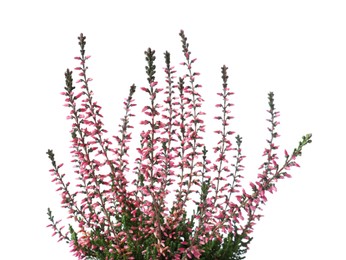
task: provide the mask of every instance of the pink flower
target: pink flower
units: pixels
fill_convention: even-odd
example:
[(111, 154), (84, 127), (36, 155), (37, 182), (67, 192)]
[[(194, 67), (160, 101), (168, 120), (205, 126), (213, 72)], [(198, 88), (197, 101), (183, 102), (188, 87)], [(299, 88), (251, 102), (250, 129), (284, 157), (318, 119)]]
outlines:
[(150, 87), (153, 87), (157, 85), (159, 83), (157, 82), (151, 82), (150, 85)]

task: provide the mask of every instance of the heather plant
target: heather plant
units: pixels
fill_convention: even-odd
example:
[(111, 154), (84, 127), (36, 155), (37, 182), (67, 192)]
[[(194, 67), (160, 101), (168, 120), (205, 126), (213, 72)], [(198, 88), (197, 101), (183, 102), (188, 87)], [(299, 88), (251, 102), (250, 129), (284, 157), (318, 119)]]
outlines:
[[(87, 60), (91, 57), (85, 55), (86, 38), (82, 33), (78, 38), (80, 47), (79, 66), (75, 68), (78, 74), (79, 89), (74, 86), (71, 69), (65, 71), (65, 105), (69, 110), (68, 119), (72, 121), (71, 136), (71, 154), (77, 180), (75, 192), (70, 189), (70, 182), (65, 181), (65, 175), (62, 171), (63, 164), (57, 164), (52, 149), (47, 152), (53, 166), (50, 171), (61, 195), (63, 208), (68, 209), (68, 217), (72, 222), (66, 234), (48, 207), (48, 216), (55, 235), (70, 244), (71, 252), (79, 259), (99, 259), (103, 260), (120, 259), (244, 259), (252, 239), (251, 235), (255, 224), (262, 217), (260, 213), (269, 193), (276, 191), (276, 184), (279, 179), (289, 178), (288, 169), (299, 166), (295, 159), (302, 154), (303, 147), (311, 141), (311, 134), (305, 135), (291, 154), (284, 150), (284, 161), (279, 164), (277, 139), (279, 135), (277, 131), (279, 112), (275, 109), (273, 92), (268, 93), (269, 135), (268, 144), (263, 153), (264, 161), (260, 167), (257, 179), (246, 187), (241, 181), (244, 168), (242, 162), (245, 156), (242, 152), (242, 138), (230, 129), (232, 103), (230, 99), (233, 94), (228, 85), (227, 66), (221, 66), (220, 103), (216, 105), (221, 114), (215, 118), (219, 124), (212, 153), (208, 152), (203, 137), (205, 132), (204, 113), (202, 109), (203, 100), (200, 93), (201, 85), (196, 81), (200, 74), (192, 69), (196, 59), (192, 58), (185, 33), (180, 31), (184, 60), (181, 64), (186, 73), (176, 79), (176, 72), (170, 61), (170, 52), (164, 52), (166, 82), (160, 85), (156, 80), (155, 51), (149, 48), (145, 53), (148, 86), (140, 88), (148, 97), (148, 103), (142, 109), (143, 117), (141, 123), (140, 143), (137, 149), (138, 153), (134, 166), (130, 166), (129, 144), (132, 139), (131, 119), (134, 115), (132, 109), (136, 104), (134, 98), (136, 85), (130, 86), (128, 96), (123, 103), (125, 111), (119, 126), (119, 134), (109, 139), (102, 122), (101, 108), (94, 99), (90, 85), (92, 80), (87, 75)], [(187, 213), (188, 205), (195, 205), (192, 214)], [(167, 203), (168, 196), (173, 196), (173, 203)], [(159, 95), (164, 100), (161, 105), (158, 100)]]

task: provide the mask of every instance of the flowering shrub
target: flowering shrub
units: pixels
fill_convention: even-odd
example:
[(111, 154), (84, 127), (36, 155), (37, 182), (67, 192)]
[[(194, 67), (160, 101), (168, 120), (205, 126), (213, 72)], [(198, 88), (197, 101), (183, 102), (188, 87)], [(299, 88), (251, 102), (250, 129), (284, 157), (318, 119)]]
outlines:
[[(185, 33), (181, 30), (180, 34), (185, 61), (180, 64), (186, 69), (186, 74), (176, 80), (174, 67), (170, 63), (170, 53), (164, 52), (166, 83), (163, 89), (156, 80), (155, 51), (149, 48), (145, 53), (148, 85), (140, 89), (149, 96), (149, 103), (142, 109), (143, 116), (137, 157), (132, 172), (129, 163), (129, 143), (132, 138), (130, 120), (134, 115), (130, 110), (136, 105), (133, 98), (137, 86), (131, 85), (128, 97), (124, 101), (125, 114), (121, 121), (119, 134), (111, 140), (104, 136), (107, 132), (102, 123), (101, 108), (93, 98), (93, 92), (90, 87), (91, 78), (87, 77), (87, 60), (91, 57), (85, 55), (85, 35), (78, 36), (81, 56), (74, 58), (81, 63), (75, 69), (79, 74), (80, 91), (73, 86), (72, 72), (68, 68), (65, 74), (66, 82), (65, 91), (61, 93), (65, 98), (65, 105), (69, 110), (68, 119), (72, 121), (71, 139), (71, 152), (78, 182), (77, 189), (74, 193), (70, 190), (70, 182), (66, 182), (61, 169), (64, 164), (57, 164), (52, 149), (47, 152), (53, 166), (50, 171), (61, 195), (63, 208), (68, 208), (68, 215), (79, 227), (69, 225), (69, 230), (65, 234), (48, 207), (48, 215), (55, 235), (70, 244), (71, 250), (78, 259), (220, 259), (243, 259), (252, 238), (250, 236), (255, 224), (262, 216), (259, 212), (267, 200), (266, 195), (276, 190), (276, 181), (291, 176), (286, 172), (292, 167), (299, 166), (296, 162), (296, 158), (301, 155), (303, 146), (311, 142), (311, 134), (305, 135), (290, 155), (285, 149), (284, 154), (285, 159), (281, 166), (278, 163), (276, 139), (279, 135), (277, 129), (279, 112), (275, 109), (273, 92), (269, 93), (269, 137), (268, 146), (263, 152), (264, 160), (256, 181), (250, 182), (248, 192), (241, 185), (244, 156), (241, 149), (242, 138), (238, 135), (233, 138), (234, 133), (229, 126), (232, 118), (230, 109), (232, 105), (229, 99), (233, 94), (228, 87), (227, 66), (221, 67), (222, 87), (219, 94), (221, 102), (215, 106), (220, 109), (220, 116), (215, 117), (221, 129), (215, 132), (218, 139), (213, 149), (215, 162), (210, 162), (210, 156), (203, 141), (205, 125), (201, 117), (205, 114), (201, 109), (203, 100), (199, 92), (201, 85), (197, 83), (198, 72), (194, 72), (193, 65), (196, 59), (192, 58)], [(175, 198), (170, 208), (168, 208), (167, 198), (173, 190)], [(187, 215), (187, 203), (195, 203), (193, 214)], [(158, 103), (157, 97), (163, 92), (165, 96), (163, 105)], [(135, 176), (131, 184), (125, 174)]]

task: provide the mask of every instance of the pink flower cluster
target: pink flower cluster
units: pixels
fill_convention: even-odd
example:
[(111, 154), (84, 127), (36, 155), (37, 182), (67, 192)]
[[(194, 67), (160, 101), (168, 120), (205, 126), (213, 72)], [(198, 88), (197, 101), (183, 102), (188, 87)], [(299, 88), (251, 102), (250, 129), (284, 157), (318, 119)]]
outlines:
[[(241, 149), (242, 139), (239, 135), (233, 138), (234, 132), (230, 130), (231, 108), (230, 98), (234, 93), (230, 92), (226, 65), (221, 68), (222, 86), (219, 94), (221, 102), (215, 106), (220, 109), (220, 115), (214, 118), (219, 122), (220, 130), (214, 131), (219, 138), (213, 150), (216, 162), (212, 162), (202, 138), (206, 128), (203, 119), (204, 113), (201, 109), (203, 101), (199, 91), (202, 86), (196, 82), (200, 73), (193, 71), (193, 65), (196, 59), (192, 57), (185, 34), (182, 30), (180, 34), (185, 61), (180, 64), (186, 69), (186, 74), (176, 80), (176, 70), (170, 63), (170, 53), (164, 52), (166, 83), (164, 88), (155, 80), (155, 51), (149, 48), (145, 53), (147, 64), (146, 69), (148, 85), (140, 89), (149, 96), (149, 103), (142, 109), (143, 116), (138, 156), (132, 169), (129, 164), (129, 143), (132, 138), (130, 120), (134, 115), (131, 111), (135, 104), (133, 96), (136, 89), (136, 85), (131, 85), (129, 95), (124, 101), (125, 114), (121, 121), (119, 134), (112, 139), (106, 138), (107, 130), (103, 128), (101, 108), (93, 98), (93, 92), (90, 88), (91, 78), (87, 77), (86, 63), (90, 56), (85, 56), (85, 35), (78, 36), (81, 55), (74, 58), (81, 63), (75, 69), (78, 73), (79, 92), (73, 85), (72, 71), (67, 70), (65, 74), (66, 82), (65, 91), (61, 93), (65, 98), (65, 105), (69, 110), (68, 120), (72, 122), (71, 156), (78, 182), (75, 193), (70, 192), (70, 183), (64, 180), (65, 175), (61, 170), (62, 164), (57, 165), (52, 149), (47, 152), (54, 168), (50, 170), (61, 196), (61, 205), (68, 210), (68, 218), (72, 219), (78, 227), (69, 226), (69, 231), (65, 235), (48, 208), (48, 213), (54, 233), (59, 235), (59, 241), (64, 240), (70, 243), (71, 250), (78, 259), (93, 257), (100, 259), (201, 259), (234, 259), (247, 250), (255, 222), (261, 218), (261, 205), (267, 201), (267, 193), (276, 191), (275, 183), (280, 179), (291, 176), (286, 172), (292, 167), (299, 166), (295, 160), (301, 153), (303, 146), (311, 142), (311, 133), (305, 136), (291, 155), (284, 151), (285, 161), (279, 167), (276, 140), (279, 135), (276, 129), (279, 115), (274, 106), (273, 93), (269, 93), (269, 132), (268, 147), (264, 152), (265, 162), (261, 165), (257, 181), (249, 183), (251, 192), (246, 191), (241, 184), (244, 156)], [(197, 206), (192, 215), (187, 217), (187, 205), (190, 200)], [(172, 191), (175, 197), (172, 206), (168, 208), (167, 198)], [(165, 97), (163, 105), (158, 103), (157, 97), (163, 93)], [(136, 175), (135, 179), (130, 183), (125, 175)]]

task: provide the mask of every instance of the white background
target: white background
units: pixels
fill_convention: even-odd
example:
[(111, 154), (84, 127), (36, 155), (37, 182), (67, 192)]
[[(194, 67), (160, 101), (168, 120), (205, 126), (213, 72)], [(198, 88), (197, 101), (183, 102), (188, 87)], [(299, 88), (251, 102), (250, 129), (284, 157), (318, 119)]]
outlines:
[[(261, 156), (266, 143), (267, 93), (274, 90), (276, 107), (281, 111), (279, 131), (280, 156), (284, 149), (293, 150), (304, 133), (313, 133), (313, 143), (307, 146), (298, 160), (302, 168), (292, 170), (293, 178), (278, 183), (278, 192), (269, 198), (263, 212), (265, 216), (255, 227), (254, 238), (247, 256), (248, 260), (329, 259), (346, 259), (345, 244), (345, 176), (346, 118), (345, 114), (346, 56), (346, 6), (344, 1), (294, 1), (186, 1), (36, 1), (0, 1), (0, 105), (1, 110), (0, 133), (1, 141), (0, 196), (0, 248), (1, 259), (73, 259), (68, 246), (51, 236), (52, 230), (45, 226), (49, 224), (46, 213), (47, 207), (51, 207), (58, 220), (65, 217), (65, 211), (60, 209), (60, 198), (48, 172), (51, 166), (46, 154), (47, 149), (54, 149), (58, 163), (64, 162), (66, 174), (71, 170), (69, 151), (70, 123), (65, 119), (68, 112), (63, 103), (64, 71), (79, 65), (72, 57), (80, 55), (76, 37), (82, 32), (87, 36), (86, 54), (91, 54), (89, 76), (95, 80), (91, 84), (96, 99), (102, 107), (106, 128), (114, 135), (120, 118), (123, 114), (122, 101), (128, 94), (128, 88), (133, 82), (139, 87), (146, 85), (144, 50), (150, 46), (157, 51), (158, 78), (162, 80), (163, 52), (169, 50), (172, 54), (172, 62), (177, 64), (183, 60), (178, 32), (184, 29), (189, 41), (193, 57), (197, 57), (196, 68), (202, 75), (197, 79), (204, 86), (202, 94), (206, 101), (208, 141), (214, 142), (212, 132), (216, 126), (212, 118), (215, 114), (214, 107), (221, 82), (220, 67), (225, 63), (229, 68), (231, 90), (235, 92), (233, 99), (233, 129), (243, 137), (246, 169), (244, 173), (248, 179), (255, 179), (263, 159)], [(139, 90), (136, 95), (139, 111), (147, 97)]]

